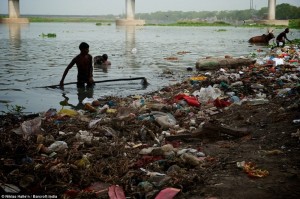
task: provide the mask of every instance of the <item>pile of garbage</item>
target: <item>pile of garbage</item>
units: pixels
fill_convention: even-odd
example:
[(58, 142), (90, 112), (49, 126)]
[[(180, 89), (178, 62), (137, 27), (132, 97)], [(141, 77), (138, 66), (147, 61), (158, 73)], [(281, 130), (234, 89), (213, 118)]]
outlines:
[[(196, 71), (182, 83), (167, 87), (155, 92), (143, 95), (131, 96), (125, 98), (109, 97), (98, 99), (87, 98), (81, 102), (85, 105), (83, 110), (73, 110), (63, 106), (61, 110), (50, 109), (47, 111), (22, 120), (18, 120), (12, 116), (9, 120), (2, 120), (0, 147), (1, 158), (0, 171), (1, 180), (0, 184), (1, 194), (44, 194), (67, 198), (147, 198), (166, 199), (187, 194), (192, 195), (199, 185), (203, 184), (207, 178), (219, 164), (218, 159), (204, 151), (200, 139), (206, 136), (210, 137), (224, 135), (230, 138), (240, 138), (251, 133), (247, 127), (217, 122), (214, 118), (230, 110), (234, 107), (264, 105), (277, 100), (285, 110), (298, 108), (300, 91), (299, 82), (300, 60), (300, 49), (296, 46), (282, 48), (275, 49), (265, 53), (259, 50), (252, 57), (255, 61), (247, 65), (240, 65), (233, 68), (224, 66), (212, 70)], [(254, 177), (265, 177), (268, 172), (256, 176), (251, 172)], [(247, 171), (252, 171), (249, 165)]]

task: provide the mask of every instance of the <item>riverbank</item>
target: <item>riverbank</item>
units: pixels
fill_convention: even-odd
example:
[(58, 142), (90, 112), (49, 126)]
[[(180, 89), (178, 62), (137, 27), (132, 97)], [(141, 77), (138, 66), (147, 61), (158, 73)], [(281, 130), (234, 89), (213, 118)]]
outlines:
[[(194, 27), (209, 26), (221, 26), (219, 27), (226, 26), (244, 27), (248, 28), (250, 27), (257, 28), (266, 28), (270, 27), (274, 28), (284, 28), (287, 26), (279, 25), (271, 25), (259, 23), (259, 21), (244, 21), (244, 23), (232, 24), (220, 21), (211, 22), (199, 21), (185, 20), (187, 21), (178, 21), (174, 23), (162, 22), (164, 21), (154, 23), (146, 20), (146, 26), (184, 26), (191, 27), (196, 26)], [(66, 22), (88, 23), (97, 23), (98, 25), (115, 24), (117, 17), (112, 15), (104, 17), (98, 16), (42, 16), (26, 16), (25, 14), (24, 18), (28, 18), (30, 22), (50, 22), (48, 23), (55, 22), (63, 22), (68, 23)], [(288, 27), (294, 29), (300, 29), (300, 19), (290, 19)], [(4, 18), (8, 16), (1, 15), (0, 18)]]
[[(29, 22), (37, 22), (35, 23), (44, 22), (50, 22), (48, 23), (57, 22), (63, 22), (67, 23), (67, 22), (86, 23), (93, 23), (91, 22), (98, 23), (105, 23), (103, 24), (115, 23), (115, 20), (111, 18), (105, 18), (98, 16), (59, 16), (55, 15), (51, 16), (36, 16), (28, 15), (30, 16), (24, 15), (23, 18), (28, 18), (29, 20)], [(7, 18), (8, 16), (1, 15), (0, 18)]]
[[(51, 109), (40, 114), (25, 117), (10, 115), (1, 117), (1, 181), (2, 195), (8, 190), (17, 194), (43, 194), (61, 196), (72, 198), (109, 198), (113, 194), (119, 194), (120, 198), (149, 198), (162, 197), (165, 192), (179, 198), (299, 198), (300, 194), (297, 188), (300, 182), (299, 129), (299, 51), (288, 51), (297, 61), (285, 61), (279, 65), (269, 60), (249, 65), (239, 66), (233, 69), (223, 68), (212, 71), (195, 71), (193, 75), (181, 83), (165, 87), (149, 94), (129, 96), (124, 98), (112, 97), (86, 100), (84, 109), (79, 111), (69, 109), (55, 110)], [(272, 53), (277, 52), (276, 57), (282, 59), (279, 48)]]

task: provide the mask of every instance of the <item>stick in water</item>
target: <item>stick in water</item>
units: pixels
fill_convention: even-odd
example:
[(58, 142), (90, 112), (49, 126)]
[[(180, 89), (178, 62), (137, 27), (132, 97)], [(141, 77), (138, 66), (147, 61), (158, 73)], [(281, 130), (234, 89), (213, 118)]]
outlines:
[[(119, 81), (124, 81), (137, 80), (141, 79), (142, 81), (142, 85), (146, 86), (147, 85), (149, 84), (146, 78), (144, 77), (136, 77), (134, 78), (126, 78), (116, 79), (106, 80), (94, 81), (94, 83), (102, 83), (106, 82)], [(51, 88), (60, 87), (60, 86), (58, 83), (57, 85), (53, 85), (40, 87), (35, 87), (38, 88)], [(78, 84), (76, 83), (78, 82), (71, 82), (67, 83), (64, 83), (64, 85)]]

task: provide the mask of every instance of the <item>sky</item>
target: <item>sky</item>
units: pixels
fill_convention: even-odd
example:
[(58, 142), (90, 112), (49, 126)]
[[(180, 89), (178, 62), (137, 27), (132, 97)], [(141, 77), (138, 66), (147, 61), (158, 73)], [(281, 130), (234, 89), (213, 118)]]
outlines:
[[(20, 9), (21, 15), (31, 14), (36, 15), (105, 15), (110, 14), (117, 15), (125, 13), (125, 0), (20, 0)], [(150, 13), (160, 11), (209, 11), (232, 10), (244, 10), (250, 8), (250, 0), (135, 0), (135, 13)], [(260, 10), (260, 8), (268, 6), (268, 0), (252, 0), (254, 9)], [(0, 14), (8, 14), (8, 0), (0, 0)], [(300, 0), (276, 0), (277, 4), (288, 3), (295, 6), (300, 7)]]

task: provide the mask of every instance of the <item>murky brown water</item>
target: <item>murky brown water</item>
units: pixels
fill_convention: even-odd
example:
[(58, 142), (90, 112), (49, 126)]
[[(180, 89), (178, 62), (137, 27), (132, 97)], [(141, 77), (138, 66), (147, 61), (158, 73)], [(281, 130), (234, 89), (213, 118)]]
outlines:
[[(31, 23), (27, 25), (15, 25), (0, 24), (0, 111), (7, 111), (6, 104), (24, 106), (26, 112), (39, 112), (54, 108), (60, 109), (59, 102), (69, 97), (69, 102), (75, 106), (79, 103), (78, 97), (82, 98), (86, 93), (78, 95), (78, 91), (75, 85), (66, 86), (64, 91), (57, 89), (34, 88), (37, 87), (58, 84), (65, 68), (74, 56), (79, 53), (78, 45), (83, 41), (87, 42), (90, 46), (90, 54), (94, 56), (107, 53), (112, 64), (106, 71), (100, 68), (94, 68), (94, 80), (101, 80), (136, 77), (146, 77), (150, 84), (147, 88), (142, 87), (139, 80), (103, 83), (97, 84), (92, 93), (86, 96), (97, 98), (109, 95), (123, 95), (142, 94), (156, 90), (164, 86), (180, 81), (180, 77), (189, 75), (186, 71), (186, 67), (194, 67), (198, 58), (206, 56), (221, 56), (229, 54), (235, 56), (246, 56), (260, 47), (250, 46), (247, 41), (251, 36), (260, 35), (266, 32), (266, 29), (252, 28), (217, 27), (135, 27), (97, 26), (93, 23)], [(69, 71), (64, 83), (76, 81), (76, 66)], [(166, 68), (178, 74), (171, 78), (167, 78), (161, 75)], [(292, 30), (288, 38), (292, 39), (299, 38), (300, 31)], [(56, 38), (40, 37), (43, 34), (56, 33)], [(177, 57), (178, 61), (167, 61), (166, 57)], [(184, 54), (177, 54), (183, 51), (191, 52)], [(276, 35), (282, 30), (275, 30)]]

